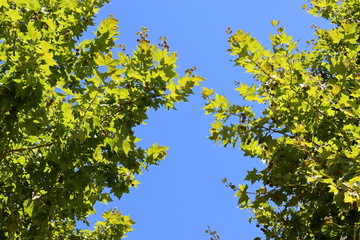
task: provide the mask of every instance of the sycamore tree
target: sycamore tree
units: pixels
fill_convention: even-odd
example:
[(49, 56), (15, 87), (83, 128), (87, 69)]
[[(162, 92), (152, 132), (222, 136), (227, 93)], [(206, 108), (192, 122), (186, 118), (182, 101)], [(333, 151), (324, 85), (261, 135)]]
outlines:
[[(277, 33), (271, 35), (271, 48), (266, 48), (248, 33), (239, 30), (229, 38), (231, 56), (235, 56), (234, 64), (244, 68), (257, 82), (250, 86), (239, 82), (236, 89), (244, 99), (255, 104), (260, 104), (263, 110), (256, 114), (251, 106), (230, 103), (225, 96), (213, 94), (213, 90), (204, 88), (203, 96), (207, 101), (205, 109), (208, 114), (214, 114), (215, 120), (211, 129), (211, 139), (225, 146), (239, 146), (246, 155), (259, 159), (266, 164), (264, 169), (254, 169), (249, 171), (245, 179), (249, 184), (236, 186), (231, 183), (227, 185), (236, 191), (239, 207), (250, 210), (253, 214), (250, 220), (255, 220), (267, 239), (359, 239), (360, 235), (360, 64), (360, 2), (356, 0), (311, 0), (306, 8), (309, 13), (326, 19), (331, 22), (331, 28), (327, 30), (315, 27), (316, 38), (310, 41), (308, 50), (298, 51), (298, 43), (287, 35), (283, 27), (278, 27)], [(273, 21), (275, 27), (279, 22)]]
[(90, 26), (94, 25), (94, 15), (108, 0), (0, 0), (0, 169), (0, 239), (118, 239), (131, 230), (132, 220), (115, 209), (103, 214), (104, 221), (97, 222), (93, 231), (76, 229), (76, 221), (87, 221), (87, 216), (94, 212), (94, 203), (112, 201), (111, 196), (119, 198), (137, 183), (135, 176), (152, 164), (156, 164), (165, 157), (167, 147), (155, 145), (144, 150), (135, 144), (139, 140), (134, 134), (134, 128), (146, 121), (148, 110), (161, 108), (172, 109), (176, 102), (185, 101), (201, 79), (188, 70), (184, 77), (180, 77), (176, 71), (176, 54), (169, 51), (165, 37), (159, 47), (150, 43), (145, 28), (139, 33), (137, 49), (130, 55), (120, 51), (115, 53), (118, 33), (117, 20), (111, 16), (100, 23), (90, 40), (81, 38)]

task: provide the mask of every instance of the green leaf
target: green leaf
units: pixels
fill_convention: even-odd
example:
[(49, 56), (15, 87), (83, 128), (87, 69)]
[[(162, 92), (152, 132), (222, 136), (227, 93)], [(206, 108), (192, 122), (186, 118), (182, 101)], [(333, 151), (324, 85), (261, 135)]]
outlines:
[(253, 184), (257, 181), (259, 181), (261, 178), (261, 174), (258, 174), (257, 168), (256, 170), (255, 168), (251, 171), (247, 171), (248, 173), (244, 180), (248, 180), (249, 181)]
[(8, 0), (0, 0), (0, 6), (7, 7), (9, 7), (9, 5), (7, 1)]
[(125, 140), (124, 142), (123, 140), (122, 146), (123, 150), (126, 155), (128, 155), (128, 154), (131, 149), (131, 142), (130, 144), (129, 140)]
[(344, 199), (344, 203), (351, 203), (355, 200), (349, 193), (345, 192)]
[(277, 25), (281, 22), (280, 21), (272, 20), (271, 22), (272, 26), (277, 27), (275, 26), (279, 26)]
[(6, 15), (10, 17), (11, 21), (16, 22), (21, 19), (22, 19), (22, 18), (18, 11), (14, 9), (9, 9), (6, 11)]
[(24, 210), (24, 212), (28, 214), (31, 218), (33, 213), (34, 207), (34, 201), (31, 199), (26, 199), (23, 204)]
[(37, 30), (34, 24), (36, 23), (33, 22), (29, 22), (27, 26), (28, 34), (29, 37), (34, 41), (35, 41), (41, 38), (41, 33), (38, 31)]
[(213, 89), (209, 89), (205, 87), (203, 87), (202, 90), (202, 97), (205, 99), (212, 95), (214, 92), (214, 90)]
[(332, 93), (335, 95), (338, 95), (336, 94), (340, 93), (341, 89), (341, 87), (337, 85), (334, 85), (332, 89)]
[(114, 61), (112, 57), (112, 55), (113, 54), (109, 53), (106, 55), (105, 55), (101, 53), (97, 53), (96, 58), (94, 59), (96, 63), (100, 66), (105, 66), (109, 65)]
[(250, 200), (250, 199), (247, 194), (248, 185), (239, 185), (239, 189), (236, 193), (236, 194), (234, 195), (239, 197), (238, 204), (239, 204), (241, 208), (242, 207), (246, 206), (247, 204)]

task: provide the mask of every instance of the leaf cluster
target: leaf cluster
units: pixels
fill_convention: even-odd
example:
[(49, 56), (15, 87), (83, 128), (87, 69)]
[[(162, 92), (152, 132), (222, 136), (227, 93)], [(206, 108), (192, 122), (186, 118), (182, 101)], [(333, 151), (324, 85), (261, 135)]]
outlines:
[[(229, 38), (230, 54), (235, 57), (235, 65), (242, 67), (256, 79), (257, 83), (250, 86), (239, 82), (236, 89), (244, 99), (261, 105), (263, 109), (261, 114), (256, 115), (251, 106), (232, 104), (223, 96), (217, 94), (213, 95), (212, 90), (204, 89), (203, 96), (207, 101), (205, 108), (206, 112), (214, 115), (215, 121), (212, 125), (210, 139), (223, 145), (240, 146), (246, 155), (258, 158), (266, 164), (264, 170), (251, 170), (245, 179), (252, 184), (247, 185), (240, 185), (236, 194), (239, 199), (239, 207), (251, 210), (254, 214), (251, 220), (256, 220), (267, 239), (358, 239), (360, 218), (360, 179), (359, 175), (360, 137), (360, 59), (359, 55), (360, 47), (360, 5), (358, 1), (332, 1), (310, 0), (309, 13), (323, 17), (331, 21), (333, 28), (328, 30), (315, 28), (316, 39), (312, 40), (311, 50), (298, 51), (298, 43), (287, 34), (283, 27), (277, 27), (277, 33), (270, 35), (271, 47), (267, 49), (248, 33), (239, 30)], [(251, 186), (256, 189), (249, 193)], [(278, 22), (273, 21), (273, 25), (277, 26)]]
[(191, 89), (203, 79), (191, 73), (181, 78), (176, 71), (176, 54), (152, 44), (142, 35), (138, 47), (131, 55), (115, 51), (118, 34), (117, 20), (112, 16), (103, 20), (97, 28), (92, 39), (80, 38), (94, 23), (95, 13), (109, 0), (0, 0), (0, 102), (0, 192), (0, 239), (117, 239), (131, 230), (132, 221), (117, 210), (104, 213), (104, 222), (98, 222), (93, 231), (76, 229), (76, 221), (86, 221), (87, 216), (95, 211), (93, 207), (95, 203), (112, 201), (111, 194), (119, 198), (137, 184), (135, 176), (152, 164), (156, 164), (165, 157), (167, 148), (156, 144), (146, 149), (137, 146), (134, 128), (147, 120), (147, 114), (150, 109), (173, 108), (175, 103), (186, 100), (193, 90)]

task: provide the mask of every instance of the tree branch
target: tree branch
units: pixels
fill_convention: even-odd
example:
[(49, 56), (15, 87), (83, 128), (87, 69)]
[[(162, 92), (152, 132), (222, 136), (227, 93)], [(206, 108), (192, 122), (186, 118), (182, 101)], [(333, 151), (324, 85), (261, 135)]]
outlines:
[(55, 143), (51, 142), (49, 143), (48, 143), (41, 145), (34, 146), (28, 147), (23, 148), (15, 149), (8, 150), (0, 154), (0, 157), (2, 158), (6, 157), (4, 156), (10, 153), (17, 152), (27, 151), (30, 150), (44, 147), (53, 145)]

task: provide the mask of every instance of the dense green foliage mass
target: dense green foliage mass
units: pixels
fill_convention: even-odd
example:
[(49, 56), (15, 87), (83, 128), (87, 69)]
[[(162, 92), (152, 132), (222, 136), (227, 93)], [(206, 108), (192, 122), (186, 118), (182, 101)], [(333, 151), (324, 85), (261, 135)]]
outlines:
[[(251, 184), (236, 186), (228, 183), (236, 192), (240, 208), (250, 209), (253, 213), (251, 220), (256, 220), (267, 239), (359, 239), (360, 235), (360, 66), (360, 2), (356, 0), (311, 0), (309, 6), (303, 6), (312, 14), (331, 21), (331, 29), (327, 30), (315, 27), (316, 39), (309, 41), (309, 50), (301, 51), (297, 49), (298, 43), (287, 35), (283, 27), (279, 27), (277, 33), (270, 36), (272, 47), (267, 49), (249, 34), (239, 30), (229, 38), (230, 47), (229, 52), (236, 57), (235, 64), (246, 69), (258, 82), (251, 86), (239, 82), (236, 89), (245, 100), (260, 103), (263, 109), (261, 114), (255, 114), (251, 106), (244, 106), (229, 103), (225, 96), (217, 94), (213, 97), (213, 90), (204, 88), (203, 97), (207, 99), (206, 110), (208, 114), (213, 114), (216, 120), (212, 125), (211, 139), (224, 145), (240, 146), (246, 155), (261, 159), (265, 164), (265, 168), (260, 170), (256, 169), (249, 171), (246, 178)], [(279, 22), (273, 21), (275, 27)]]
[(86, 221), (87, 216), (94, 212), (93, 205), (99, 201), (104, 202), (111, 201), (110, 194), (103, 189), (108, 188), (112, 194), (119, 198), (137, 183), (135, 176), (148, 166), (159, 162), (166, 155), (166, 147), (155, 144), (147, 149), (137, 148), (133, 128), (147, 120), (147, 110), (161, 108), (172, 109), (175, 102), (186, 101), (194, 86), (202, 79), (190, 71), (182, 78), (175, 71), (177, 54), (169, 52), (166, 41), (160, 46), (152, 45), (147, 39), (146, 29), (139, 33), (139, 45), (131, 56), (120, 51), (114, 58), (118, 32), (117, 20), (111, 16), (100, 23), (92, 39), (80, 40), (83, 34), (93, 23), (94, 16), (107, 0), (0, 0), (0, 185), (0, 239), (118, 239), (131, 229), (132, 222), (128, 216), (123, 216), (116, 210), (104, 212), (104, 222), (97, 222), (94, 231), (76, 229), (76, 221)]

